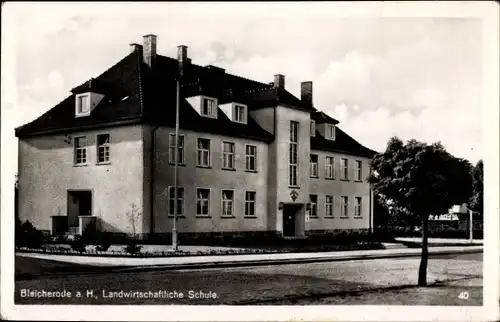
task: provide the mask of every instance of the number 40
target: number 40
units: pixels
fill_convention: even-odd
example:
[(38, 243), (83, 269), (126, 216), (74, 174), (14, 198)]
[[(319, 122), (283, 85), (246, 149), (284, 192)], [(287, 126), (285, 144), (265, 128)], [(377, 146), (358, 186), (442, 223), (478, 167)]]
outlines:
[(469, 298), (469, 293), (465, 291), (464, 292), (460, 292), (460, 294), (458, 296), (459, 299), (463, 299), (465, 300)]

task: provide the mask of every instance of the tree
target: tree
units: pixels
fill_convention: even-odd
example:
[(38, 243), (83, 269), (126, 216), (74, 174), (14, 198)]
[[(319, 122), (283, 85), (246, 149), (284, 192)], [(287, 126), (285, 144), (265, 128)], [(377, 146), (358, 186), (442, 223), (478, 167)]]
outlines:
[(469, 201), (469, 208), (472, 210), (481, 214), (483, 214), (483, 180), (484, 176), (483, 171), (483, 161), (479, 160), (476, 165), (472, 170), (473, 186), (473, 192), (471, 197)]
[(418, 218), (422, 224), (422, 256), (419, 270), (418, 285), (425, 286), (427, 282), (428, 238), (428, 221), (429, 215), (445, 214), (452, 205), (461, 204), (469, 199), (472, 191), (471, 165), (467, 160), (456, 158), (449, 154), (439, 142), (431, 145), (413, 140), (409, 140), (405, 145), (398, 137), (393, 137), (389, 141), (385, 152), (377, 154), (372, 159), (372, 172), (369, 179), (375, 194), (381, 196), (390, 202), (393, 207)]

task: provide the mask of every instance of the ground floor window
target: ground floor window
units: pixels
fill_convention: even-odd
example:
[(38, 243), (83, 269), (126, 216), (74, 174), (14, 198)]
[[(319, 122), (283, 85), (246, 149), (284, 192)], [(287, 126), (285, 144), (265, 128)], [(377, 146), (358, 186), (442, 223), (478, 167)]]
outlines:
[(222, 190), (222, 216), (225, 217), (232, 217), (233, 215), (234, 195), (234, 191), (232, 190)]
[(255, 208), (256, 196), (256, 192), (251, 191), (247, 191), (245, 194), (245, 216), (250, 217), (256, 216), (255, 215)]
[(310, 210), (310, 217), (316, 218), (317, 216), (318, 218), (317, 207), (317, 195), (310, 195), (310, 205), (311, 203)]
[(333, 196), (329, 195), (326, 195), (325, 204), (325, 217), (333, 217)]
[(208, 189), (204, 189), (201, 188), (197, 189), (197, 202), (196, 200), (197, 206), (197, 216), (210, 216), (210, 190)]
[(177, 209), (174, 208), (175, 202), (175, 191), (174, 187), (169, 187), (169, 213), (170, 215), (174, 215), (175, 210), (177, 210), (177, 215), (183, 215), (184, 213), (184, 188), (182, 187), (178, 187), (177, 190)]

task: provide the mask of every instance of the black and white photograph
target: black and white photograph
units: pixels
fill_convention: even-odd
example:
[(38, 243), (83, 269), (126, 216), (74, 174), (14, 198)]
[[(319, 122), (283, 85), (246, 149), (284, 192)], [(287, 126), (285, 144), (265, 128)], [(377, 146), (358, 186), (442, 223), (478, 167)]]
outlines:
[(407, 2), (183, 2), (77, 3), (5, 2), (2, 7), (2, 318), (81, 320), (103, 319), (162, 320), (390, 320), (479, 321), (500, 319), (499, 272), (499, 196), (498, 5), (494, 2)]

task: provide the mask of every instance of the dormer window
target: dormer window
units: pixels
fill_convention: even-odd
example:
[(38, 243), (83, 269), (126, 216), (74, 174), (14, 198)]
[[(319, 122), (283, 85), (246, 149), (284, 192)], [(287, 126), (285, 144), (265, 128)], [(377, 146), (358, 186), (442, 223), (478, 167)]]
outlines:
[(335, 125), (330, 124), (326, 124), (326, 137), (331, 140), (335, 140)]
[(86, 116), (90, 114), (90, 108), (91, 110), (90, 101), (90, 93), (86, 93), (84, 94), (80, 94), (76, 96), (76, 116)]
[(310, 133), (311, 137), (314, 137), (315, 136), (316, 128), (316, 124), (314, 120), (311, 120), (310, 125)]
[(247, 116), (246, 110), (246, 106), (238, 104), (235, 104), (234, 107), (234, 120), (235, 122), (244, 123), (246, 124), (247, 123), (247, 119), (246, 114)]
[(201, 113), (201, 115), (209, 117), (216, 117), (215, 110), (216, 112), (216, 100), (211, 98), (207, 98), (205, 96), (202, 100)]
[(78, 117), (89, 116), (94, 108), (99, 104), (104, 97), (104, 95), (99, 93), (91, 92), (85, 92), (87, 93), (76, 94), (75, 99), (75, 116)]

